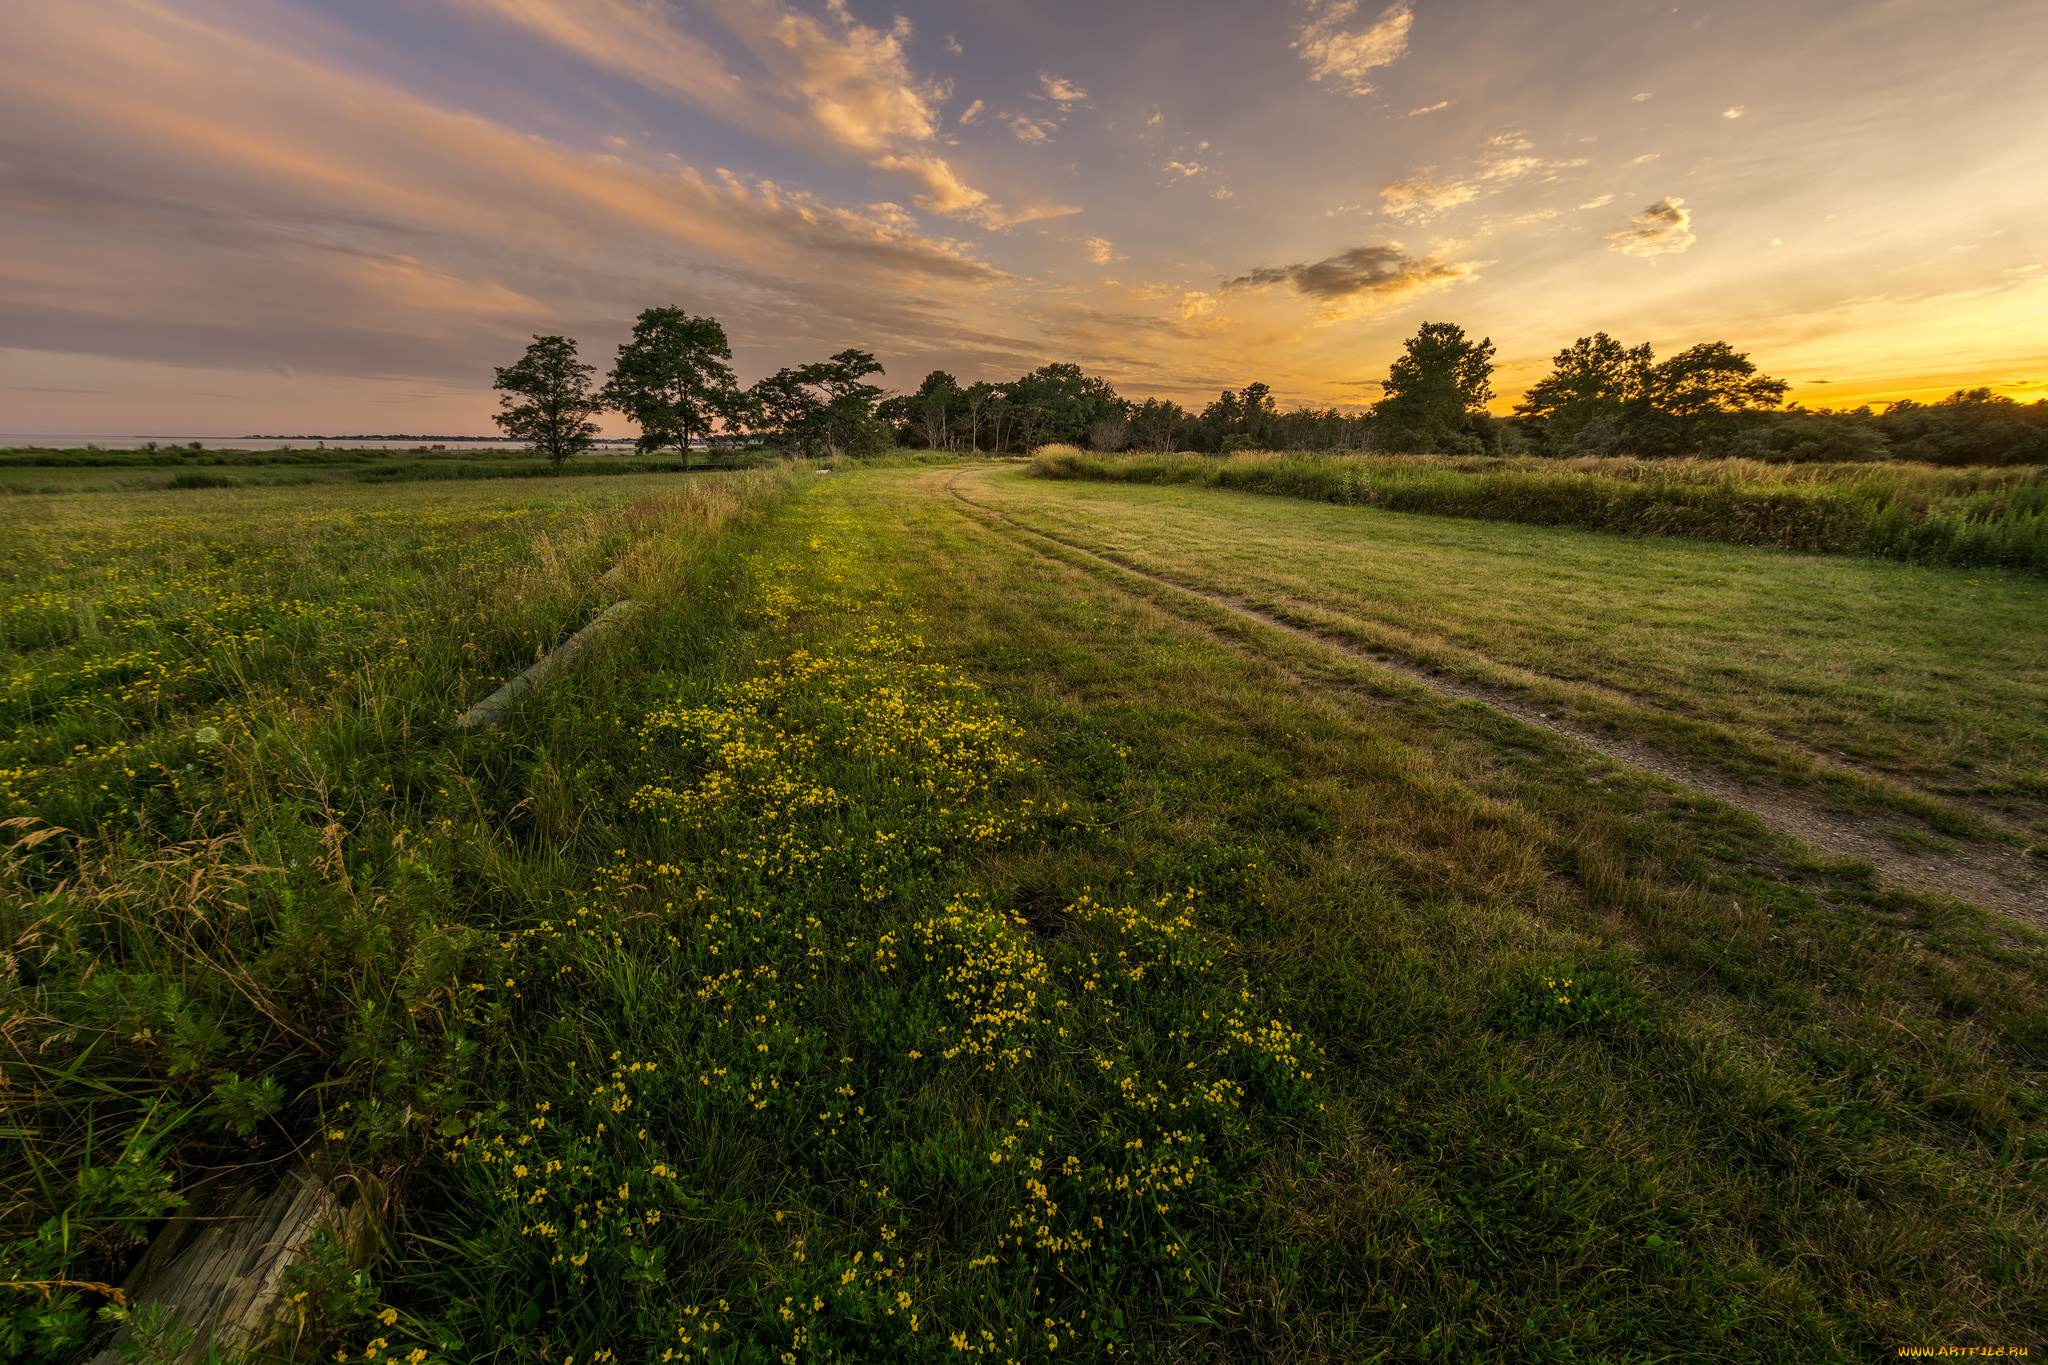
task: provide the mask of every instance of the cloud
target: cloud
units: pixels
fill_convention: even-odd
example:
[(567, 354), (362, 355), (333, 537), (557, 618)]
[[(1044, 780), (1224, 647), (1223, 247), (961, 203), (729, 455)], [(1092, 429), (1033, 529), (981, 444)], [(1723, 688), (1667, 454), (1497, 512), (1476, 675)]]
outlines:
[(960, 181), (945, 160), (932, 156), (905, 156), (889, 155), (874, 159), (875, 168), (902, 175), (920, 186), (912, 198), (919, 208), (944, 215), (987, 222), (989, 226), (1000, 226), (1004, 220), (999, 212), (992, 212), (988, 195)]
[(1610, 194), (1604, 194), (1577, 206), (1580, 210), (1585, 210), (1602, 207), (1613, 201), (1614, 196)]
[(1477, 198), (1481, 192), (1480, 186), (1466, 181), (1431, 179), (1428, 169), (1382, 187), (1383, 211), (1396, 218), (1412, 222), (1419, 222), (1439, 212)]
[(1309, 18), (1304, 22), (1294, 46), (1311, 69), (1311, 80), (1327, 80), (1355, 95), (1370, 93), (1374, 87), (1365, 79), (1370, 70), (1393, 63), (1405, 54), (1413, 13), (1406, 0), (1401, 0), (1384, 11), (1376, 22), (1361, 32), (1347, 29), (1358, 9), (1358, 0), (1309, 0)]
[(1189, 320), (1207, 315), (1214, 312), (1218, 305), (1217, 299), (1208, 293), (1201, 291), (1190, 291), (1183, 293), (1179, 306), (1181, 317)]
[(1746, 106), (1738, 105), (1725, 110), (1721, 116), (1725, 119), (1740, 119), (1746, 112)]
[(1613, 250), (1646, 258), (1664, 254), (1682, 253), (1697, 240), (1691, 229), (1691, 214), (1682, 198), (1671, 197), (1648, 205), (1640, 214), (1631, 216), (1626, 226), (1607, 235)]
[(1084, 239), (1084, 255), (1090, 263), (1101, 265), (1126, 258), (1124, 254), (1117, 252), (1110, 241), (1099, 236), (1090, 236)]
[[(700, 9), (747, 61), (736, 65), (701, 37), (679, 26), (680, 9), (625, 0), (455, 0), (463, 6), (524, 28), (597, 65), (624, 73), (648, 88), (804, 150), (860, 158), (879, 172), (904, 175), (921, 188), (914, 202), (930, 211), (980, 222), (989, 219), (988, 196), (960, 185), (957, 176), (929, 153), (913, 154), (936, 138), (946, 85), (916, 78), (904, 52), (911, 25), (900, 17), (886, 30), (855, 21), (843, 0), (826, 0), (824, 16), (807, 13), (785, 0), (705, 0)], [(968, 122), (981, 107), (978, 101), (961, 121)], [(933, 189), (936, 181), (952, 182), (943, 192)]]
[(984, 100), (976, 99), (959, 117), (958, 122), (963, 125), (975, 122), (986, 108)]
[(1652, 98), (1652, 93), (1647, 91), (1638, 93), (1631, 97), (1633, 102), (1641, 102), (1646, 101)]
[(1411, 117), (1441, 110), (1449, 106), (1452, 101), (1444, 100), (1431, 105), (1416, 108), (1409, 111), (1407, 116)]
[(1327, 305), (1351, 305), (1345, 311), (1357, 311), (1357, 305), (1381, 306), (1446, 287), (1474, 276), (1471, 265), (1407, 256), (1398, 243), (1356, 246), (1319, 262), (1278, 267), (1259, 267), (1222, 285), (1227, 290), (1286, 285), (1299, 294)]
[(1011, 117), (1009, 126), (1017, 140), (1030, 144), (1041, 143), (1049, 141), (1053, 132), (1057, 130), (1058, 125), (1050, 121), (1033, 119), (1023, 114)]
[(1509, 184), (1539, 175), (1554, 180), (1556, 171), (1586, 164), (1585, 159), (1549, 160), (1532, 154), (1535, 145), (1521, 132), (1507, 132), (1488, 139), (1479, 149), (1477, 169), (1467, 177), (1434, 178), (1435, 167), (1426, 167), (1380, 189), (1385, 214), (1405, 222), (1422, 222), (1438, 213), (1492, 193)]
[(1182, 178), (1191, 178), (1205, 173), (1209, 168), (1199, 163), (1171, 160), (1166, 163), (1163, 169), (1167, 170)]
[(1087, 92), (1076, 85), (1050, 73), (1040, 72), (1040, 79), (1042, 90), (1034, 97), (1048, 100), (1067, 108), (1087, 100)]
[[(0, 345), (265, 372), (281, 364), (304, 373), (474, 384), (488, 362), (531, 331), (567, 331), (659, 301), (685, 303), (761, 340), (825, 329), (926, 344), (1009, 280), (960, 243), (924, 234), (896, 205), (844, 206), (767, 180), (670, 162), (638, 165), (551, 142), (200, 21), (148, 0), (83, 0), (35, 14), (0, 17), (0, 121), (15, 137), (0, 170), (0, 229), (19, 250), (0, 260)], [(934, 165), (897, 167), (958, 212), (988, 212)]]

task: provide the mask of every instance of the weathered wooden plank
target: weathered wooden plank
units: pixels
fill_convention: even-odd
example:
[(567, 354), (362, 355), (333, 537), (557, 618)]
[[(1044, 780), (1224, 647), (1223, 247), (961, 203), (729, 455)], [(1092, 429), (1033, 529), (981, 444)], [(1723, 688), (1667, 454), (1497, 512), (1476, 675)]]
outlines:
[[(194, 1191), (186, 1208), (166, 1227), (123, 1283), (131, 1316), (157, 1306), (191, 1329), (182, 1349), (164, 1365), (191, 1365), (212, 1349), (225, 1358), (260, 1345), (279, 1320), (282, 1278), (320, 1227), (329, 1226), (346, 1241), (350, 1215), (340, 1209), (329, 1186), (299, 1162), (273, 1186), (247, 1185), (229, 1192), (210, 1186)], [(91, 1365), (118, 1365), (130, 1329), (122, 1329), (91, 1360)]]
[(456, 728), (466, 730), (495, 725), (514, 704), (530, 691), (570, 665), (610, 626), (637, 609), (638, 603), (623, 601), (613, 605), (551, 653), (465, 712), (455, 722)]

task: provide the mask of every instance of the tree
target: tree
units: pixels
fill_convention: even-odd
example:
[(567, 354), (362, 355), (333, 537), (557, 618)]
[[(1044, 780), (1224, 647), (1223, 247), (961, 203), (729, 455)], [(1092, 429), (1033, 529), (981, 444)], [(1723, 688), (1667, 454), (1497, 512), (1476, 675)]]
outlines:
[(1759, 374), (1753, 362), (1721, 340), (1697, 345), (1657, 365), (1651, 375), (1651, 404), (1658, 410), (1684, 422), (1695, 423), (1712, 417), (1753, 410), (1774, 408), (1781, 404), (1790, 386), (1787, 382)]
[(1703, 343), (1657, 364), (1649, 344), (1628, 348), (1604, 332), (1580, 339), (1554, 357), (1552, 373), (1530, 388), (1515, 411), (1531, 423), (1544, 447), (1554, 454), (1666, 454), (1727, 441), (1733, 435), (1732, 418), (1778, 406), (1789, 385), (1757, 373), (1754, 363), (1723, 341)]
[(959, 385), (951, 374), (942, 370), (936, 370), (929, 373), (906, 405), (920, 426), (927, 445), (933, 449), (942, 449), (950, 444), (949, 410), (960, 396)]
[(963, 391), (961, 402), (967, 407), (971, 449), (973, 453), (978, 453), (978, 443), (983, 411), (988, 408), (999, 388), (986, 382), (978, 381)]
[(589, 382), (596, 368), (579, 361), (576, 342), (566, 337), (535, 335), (521, 358), (510, 367), (496, 368), (494, 388), (501, 392), (501, 411), (492, 418), (510, 438), (527, 441), (558, 466), (567, 458), (588, 448), (599, 429), (589, 418), (605, 406)]
[(1161, 455), (1172, 453), (1176, 436), (1188, 420), (1188, 413), (1175, 402), (1149, 397), (1132, 415), (1131, 424), (1139, 442)]
[(1042, 366), (1007, 386), (1021, 444), (1027, 449), (1044, 442), (1082, 443), (1097, 420), (1112, 414), (1121, 415), (1127, 406), (1105, 379), (1085, 374), (1078, 365), (1061, 362)]
[(1494, 347), (1489, 338), (1471, 342), (1457, 324), (1426, 323), (1405, 344), (1404, 353), (1391, 364), (1382, 399), (1375, 405), (1374, 414), (1380, 426), (1380, 447), (1420, 452), (1477, 453), (1484, 445), (1476, 432), (1477, 418), (1494, 395), (1490, 382)]
[(1108, 452), (1120, 451), (1129, 443), (1131, 436), (1130, 422), (1120, 413), (1099, 418), (1092, 426), (1089, 437), (1090, 445), (1096, 450)]
[(750, 391), (750, 395), (778, 443), (799, 456), (811, 454), (813, 441), (822, 446), (823, 438), (817, 416), (824, 405), (807, 389), (799, 370), (785, 367), (774, 374), (763, 378)]
[(739, 389), (730, 366), (731, 350), (724, 331), (715, 319), (694, 317), (675, 307), (645, 309), (636, 321), (631, 340), (622, 345), (602, 396), (606, 405), (624, 414), (642, 428), (635, 448), (647, 454), (673, 445), (681, 450), (686, 469), (691, 440), (711, 435), (714, 419), (740, 425), (753, 413), (748, 397)]
[(887, 452), (894, 434), (876, 414), (876, 402), (884, 391), (865, 382), (867, 375), (885, 373), (872, 354), (849, 348), (822, 362), (784, 369), (758, 382), (748, 395), (788, 450), (807, 455), (816, 452), (833, 455), (843, 452), (859, 455)]
[(1612, 433), (1616, 438), (1625, 427), (1639, 426), (1653, 388), (1653, 353), (1647, 344), (1630, 349), (1603, 332), (1579, 339), (1553, 357), (1553, 372), (1530, 388), (1514, 411), (1531, 422), (1546, 446), (1555, 453), (1568, 453), (1590, 428), (1597, 444)]
[(822, 423), (825, 442), (831, 453), (845, 452), (858, 455), (885, 453), (892, 441), (892, 435), (875, 415), (876, 402), (884, 391), (865, 382), (867, 376), (886, 372), (871, 353), (849, 348), (825, 361), (802, 367), (798, 372), (803, 381), (824, 391), (824, 400), (818, 418)]

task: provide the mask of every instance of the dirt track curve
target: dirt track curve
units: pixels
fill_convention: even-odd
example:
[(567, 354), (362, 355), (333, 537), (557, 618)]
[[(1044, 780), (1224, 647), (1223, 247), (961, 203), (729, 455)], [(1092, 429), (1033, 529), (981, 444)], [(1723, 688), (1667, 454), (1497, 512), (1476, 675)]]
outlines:
[(1688, 763), (1660, 749), (1626, 737), (1597, 733), (1548, 714), (1515, 693), (1445, 678), (1383, 652), (1362, 650), (1255, 609), (1241, 599), (1198, 589), (1131, 566), (1031, 526), (965, 495), (957, 484), (971, 469), (954, 472), (942, 486), (963, 507), (1108, 568), (1205, 602), (1276, 630), (1400, 675), (1445, 696), (1485, 704), (1525, 724), (1568, 739), (1611, 760), (1640, 769), (1730, 805), (1831, 855), (1866, 860), (1887, 880), (1910, 889), (1943, 893), (2048, 930), (2048, 878), (2017, 848), (1981, 845), (1952, 852), (1908, 851), (1867, 820), (1828, 809), (1808, 793), (1782, 785), (1744, 782), (1708, 767)]

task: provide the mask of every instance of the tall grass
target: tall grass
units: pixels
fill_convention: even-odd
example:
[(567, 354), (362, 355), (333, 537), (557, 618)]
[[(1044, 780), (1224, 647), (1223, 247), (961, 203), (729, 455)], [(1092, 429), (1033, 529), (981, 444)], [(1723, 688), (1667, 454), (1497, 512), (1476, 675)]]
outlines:
[(1038, 478), (1203, 486), (1383, 509), (1632, 534), (1675, 536), (1958, 566), (1994, 566), (2048, 574), (2048, 469), (1952, 469), (1900, 464), (1771, 464), (1749, 460), (1533, 459), (1529, 458), (1333, 455), (1257, 452), (1221, 458), (1190, 455), (1113, 457), (1064, 450), (1041, 452), (1030, 469)]
[[(769, 503), (786, 480), (763, 474), (551, 493), (504, 485), (299, 493), (242, 490), (52, 501), (8, 529), (0, 552), (14, 589), (0, 617), (0, 818), (0, 1175), (0, 1359), (63, 1361), (94, 1331), (94, 1284), (116, 1282), (153, 1225), (210, 1173), (255, 1172), (353, 1133), (345, 1160), (373, 1179), (397, 1174), (464, 1090), (482, 1019), (471, 983), (491, 925), (561, 893), (594, 770), (585, 732), (616, 728), (600, 707), (554, 752), (451, 732), (452, 718), (603, 605), (609, 566), (621, 568), (613, 591), (657, 604), (634, 629), (658, 629), (718, 531)], [(332, 1286), (343, 1321), (355, 1267), (342, 1264)]]

